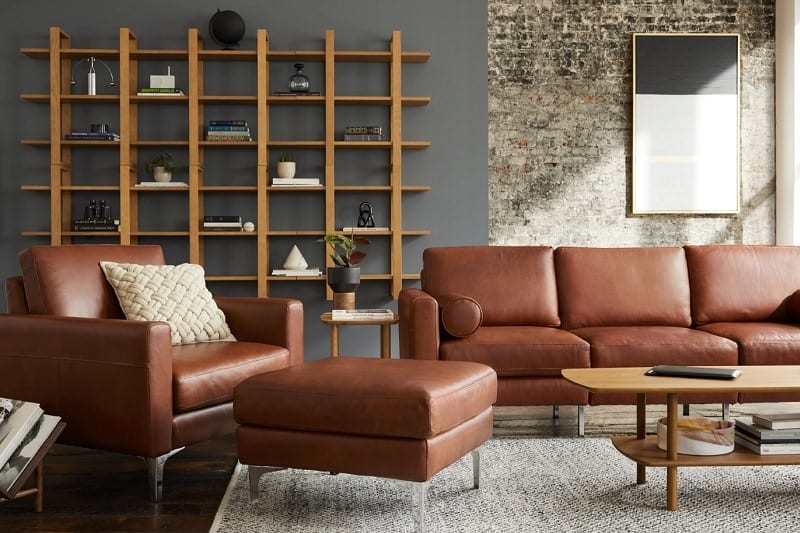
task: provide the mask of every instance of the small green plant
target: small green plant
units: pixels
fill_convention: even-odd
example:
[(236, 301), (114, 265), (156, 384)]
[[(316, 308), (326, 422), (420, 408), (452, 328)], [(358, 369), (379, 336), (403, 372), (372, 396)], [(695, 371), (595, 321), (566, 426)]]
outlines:
[(147, 172), (153, 172), (154, 168), (161, 166), (165, 171), (170, 173), (174, 172), (178, 170), (178, 166), (174, 164), (171, 156), (169, 153), (163, 152), (163, 153), (155, 155), (146, 166)]
[(329, 234), (317, 242), (326, 242), (330, 247), (332, 252), (330, 256), (336, 265), (343, 267), (353, 267), (361, 263), (366, 256), (366, 253), (357, 249), (358, 245), (368, 245), (371, 243), (366, 237), (349, 235)]
[(294, 158), (287, 152), (285, 152), (279, 157), (279, 162), (294, 162)]

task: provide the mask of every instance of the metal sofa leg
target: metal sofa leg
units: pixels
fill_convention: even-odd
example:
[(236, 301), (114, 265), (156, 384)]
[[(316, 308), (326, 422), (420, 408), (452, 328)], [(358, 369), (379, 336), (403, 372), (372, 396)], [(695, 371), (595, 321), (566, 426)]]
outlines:
[(423, 482), (411, 482), (411, 496), (412, 512), (414, 524), (414, 529), (415, 533), (424, 533), (426, 530), (425, 518), (426, 510), (426, 501), (428, 485), (428, 481)]
[(730, 404), (728, 403), (722, 403), (722, 416), (723, 420), (729, 420), (730, 418)]
[(258, 499), (259, 491), (259, 481), (262, 475), (273, 472), (284, 470), (287, 468), (281, 467), (258, 466), (248, 465), (249, 492), (251, 501), (254, 501)]
[(685, 403), (684, 405), (683, 403), (683, 416), (689, 416), (690, 414), (690, 404)]
[(473, 489), (480, 489), (480, 448), (477, 448), (471, 452), (473, 465)]
[(160, 502), (163, 494), (163, 472), (165, 463), (170, 457), (184, 449), (184, 447), (181, 447), (154, 458), (147, 457), (143, 457), (147, 465), (148, 485), (150, 496), (152, 502)]
[(585, 405), (578, 405), (578, 436), (583, 437), (585, 436)]
[(553, 405), (553, 416), (552, 414), (553, 419), (559, 419), (559, 405)]

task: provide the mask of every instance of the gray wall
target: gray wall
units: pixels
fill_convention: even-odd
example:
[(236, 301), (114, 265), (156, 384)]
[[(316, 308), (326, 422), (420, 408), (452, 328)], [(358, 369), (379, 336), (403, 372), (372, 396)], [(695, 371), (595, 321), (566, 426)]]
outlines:
[[(489, 53), (490, 243), (495, 244), (523, 244), (612, 246), (677, 245), (688, 243), (739, 243), (772, 244), (775, 238), (774, 91), (774, 1), (701, 0), (621, 2), (617, 0), (580, 1), (489, 0)], [(741, 212), (734, 216), (630, 216), (631, 176), (630, 164), (632, 32), (736, 32), (741, 36)]]
[[(432, 192), (407, 194), (404, 198), (404, 225), (410, 229), (430, 228), (431, 236), (404, 239), (405, 272), (419, 272), (422, 250), (433, 245), (485, 244), (488, 239), (487, 156), (486, 0), (337, 0), (272, 1), (236, 0), (223, 4), (206, 0), (114, 2), (87, 0), (64, 2), (33, 0), (15, 3), (13, 13), (0, 22), (0, 54), (5, 75), (0, 86), (0, 111), (6, 126), (0, 130), (0, 278), (18, 273), (16, 253), (27, 246), (48, 243), (48, 239), (19, 236), (22, 230), (48, 229), (47, 193), (19, 191), (20, 184), (48, 183), (49, 161), (48, 150), (19, 146), (20, 138), (44, 138), (48, 132), (48, 106), (20, 101), (20, 93), (47, 92), (47, 61), (30, 59), (19, 53), (19, 47), (47, 47), (49, 26), (59, 26), (72, 36), (74, 47), (117, 47), (118, 27), (129, 27), (138, 36), (140, 48), (185, 48), (187, 28), (199, 28), (208, 48), (215, 47), (207, 34), (207, 21), (217, 7), (235, 10), (243, 16), (248, 28), (242, 47), (253, 48), (256, 28), (267, 28), (272, 49), (322, 48), (325, 29), (335, 29), (337, 49), (386, 49), (392, 29), (403, 31), (403, 49), (431, 51), (429, 63), (404, 67), (404, 94), (432, 96), (430, 106), (404, 110), (404, 138), (432, 141), (432, 148), (404, 155), (404, 181), (411, 184), (431, 184)], [(328, 332), (317, 317), (332, 306), (324, 300), (323, 284), (316, 282), (272, 283), (271, 295), (301, 298), (306, 308), (306, 359), (315, 359), (328, 354)], [(224, 239), (207, 244), (206, 262), (210, 273), (253, 273), (255, 265), (255, 247), (246, 239)], [(233, 182), (254, 180), (254, 152), (230, 151), (231, 168), (226, 168), (227, 153), (207, 155), (206, 179)], [(369, 95), (385, 91), (387, 71), (384, 67), (359, 65), (339, 68), (338, 92), (358, 95), (360, 82)], [(142, 138), (186, 137), (185, 113), (160, 107), (140, 114)], [(301, 193), (298, 204), (273, 204), (273, 225), (290, 227), (317, 226), (319, 200)], [(306, 109), (295, 115), (283, 109), (272, 115), (274, 138), (313, 135), (321, 125), (320, 114)], [(143, 205), (142, 229), (179, 227), (187, 215), (179, 197)], [(116, 155), (91, 152), (77, 156), (74, 172), (85, 183), (115, 181)], [(353, 172), (351, 180), (377, 179), (387, 163), (386, 154), (337, 154), (337, 179), (343, 179), (343, 168), (368, 169)], [(207, 92), (255, 93), (253, 76), (236, 65), (221, 67), (218, 76), (206, 76)], [(342, 331), (342, 354), (377, 354), (378, 328), (352, 327)], [(377, 225), (388, 225), (386, 197), (374, 194), (345, 197), (336, 212), (339, 225), (351, 225), (359, 201), (372, 200), (378, 212)], [(363, 282), (356, 295), (359, 307), (394, 307), (387, 282)], [(254, 195), (228, 195), (207, 201), (206, 210), (254, 212)], [(76, 106), (72, 123), (119, 122), (111, 106)], [(386, 271), (388, 239), (376, 237), (363, 268), (365, 272)], [(321, 155), (308, 151), (296, 151), (300, 175), (320, 175)], [(186, 244), (180, 239), (163, 240), (169, 262), (187, 261)], [(216, 294), (255, 294), (254, 284), (215, 283), (210, 286)], [(323, 248), (311, 239), (298, 242), (312, 264), (322, 264)], [(280, 265), (293, 240), (275, 242), (271, 267)], [(289, 63), (272, 69), (273, 91), (292, 73)], [(242, 115), (255, 123), (252, 107), (218, 108), (220, 115)], [(354, 109), (337, 112), (337, 125), (362, 119)], [(153, 70), (163, 70), (164, 63), (140, 66), (140, 81)], [(178, 76), (177, 83), (185, 87), (185, 66), (171, 60)], [(388, 127), (381, 110), (370, 110), (366, 122), (382, 121)], [(311, 66), (312, 89), (322, 82), (320, 68)], [(75, 207), (82, 206), (92, 196), (76, 195)], [(175, 158), (185, 163), (186, 153), (176, 149)], [(141, 164), (152, 154), (143, 150)]]

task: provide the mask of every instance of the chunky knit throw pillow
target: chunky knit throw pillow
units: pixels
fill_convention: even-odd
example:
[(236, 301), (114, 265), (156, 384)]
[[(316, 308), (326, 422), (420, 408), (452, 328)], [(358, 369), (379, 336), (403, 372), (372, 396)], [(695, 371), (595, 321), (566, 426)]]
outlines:
[(227, 323), (223, 311), (219, 309), (205, 285), (204, 270), (200, 265), (191, 264), (171, 265), (144, 265), (103, 261), (99, 263), (115, 292), (126, 318), (132, 320), (168, 322), (171, 329), (171, 340), (173, 345), (218, 341), (235, 341)]

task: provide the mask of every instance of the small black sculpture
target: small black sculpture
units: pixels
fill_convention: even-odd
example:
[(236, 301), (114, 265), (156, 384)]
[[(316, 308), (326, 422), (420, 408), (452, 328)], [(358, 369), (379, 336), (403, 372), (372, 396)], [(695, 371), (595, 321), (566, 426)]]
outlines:
[(359, 207), (360, 212), (359, 217), (357, 224), (357, 227), (370, 228), (375, 227), (373, 215), (373, 209), (372, 205), (368, 202), (362, 202)]

